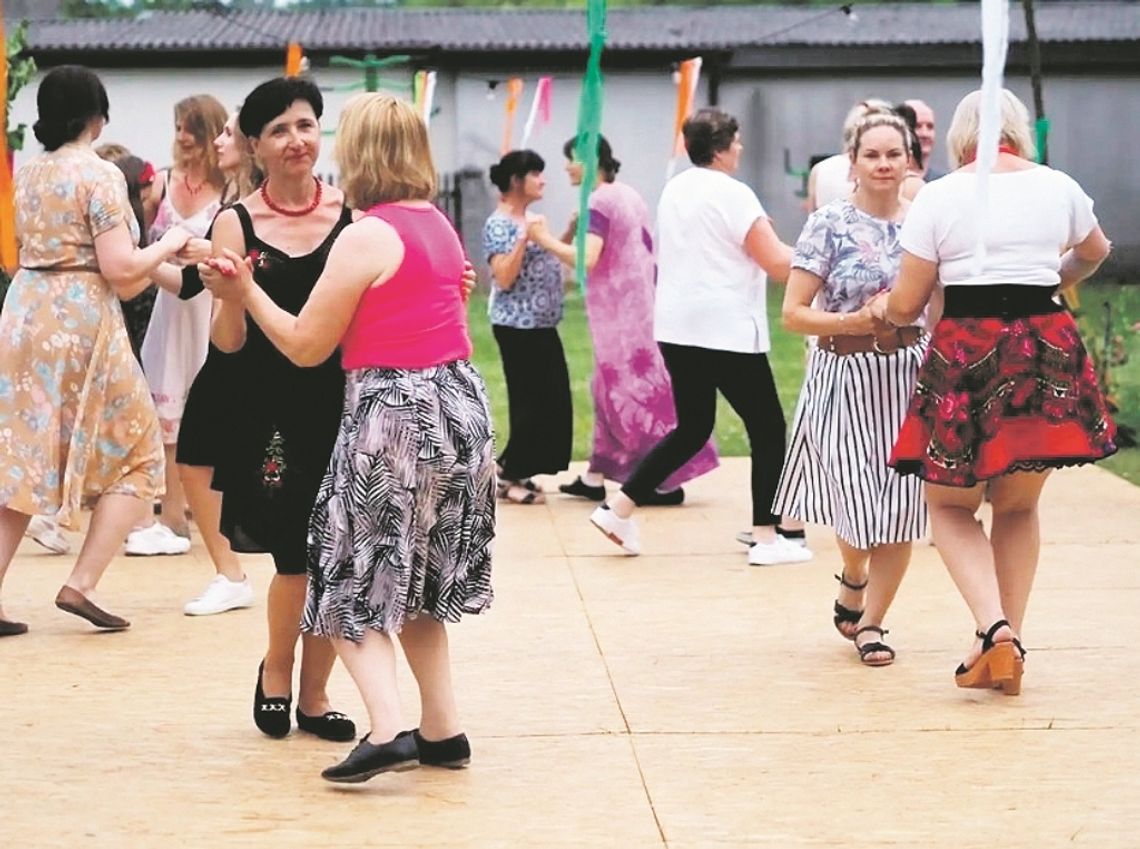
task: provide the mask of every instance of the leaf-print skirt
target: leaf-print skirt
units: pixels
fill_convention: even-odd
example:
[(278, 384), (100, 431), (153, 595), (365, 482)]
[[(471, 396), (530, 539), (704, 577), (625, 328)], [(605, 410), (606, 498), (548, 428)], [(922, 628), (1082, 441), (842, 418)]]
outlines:
[(65, 528), (77, 529), (82, 499), (107, 494), (125, 494), (149, 501), (163, 492), (164, 459), (158, 419), (142, 370), (132, 351), (118, 299), (97, 271), (42, 271), (21, 269), (13, 280), (0, 315), (0, 504), (30, 515), (54, 515)]
[[(1097, 461), (1116, 452), (1115, 429), (1093, 365), (1071, 316), (1050, 299), (1051, 291), (1043, 287), (1012, 286), (946, 287), (946, 315), (936, 326), (918, 383), (889, 463), (901, 474), (915, 474), (930, 483), (963, 487), (1016, 471), (1039, 471)], [(955, 293), (955, 288), (993, 291)], [(968, 299), (965, 310), (956, 307), (963, 299)]]
[(420, 370), (376, 368), (353, 370), (347, 374), (344, 411), (330, 466), (319, 491), (310, 524), (308, 593), (302, 631), (360, 641), (368, 629), (397, 634), (407, 619), (426, 614), (441, 622), (457, 622), (463, 614), (481, 614), (492, 602), (491, 550), (495, 521), (495, 472), (490, 414), (483, 379), (468, 361), (461, 361)]

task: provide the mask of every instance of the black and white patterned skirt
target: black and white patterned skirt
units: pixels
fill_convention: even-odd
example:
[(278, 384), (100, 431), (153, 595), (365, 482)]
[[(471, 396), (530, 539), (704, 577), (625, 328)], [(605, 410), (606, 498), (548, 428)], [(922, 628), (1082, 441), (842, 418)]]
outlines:
[(371, 368), (347, 373), (344, 411), (332, 458), (312, 512), (309, 537), (308, 592), (301, 630), (323, 636), (361, 640), (368, 629), (397, 634), (407, 619), (426, 614), (441, 622), (457, 622), (463, 614), (479, 614), (491, 604), (491, 547), (495, 524), (495, 472), (492, 428), (485, 386), (476, 369), (467, 360), (421, 370)]

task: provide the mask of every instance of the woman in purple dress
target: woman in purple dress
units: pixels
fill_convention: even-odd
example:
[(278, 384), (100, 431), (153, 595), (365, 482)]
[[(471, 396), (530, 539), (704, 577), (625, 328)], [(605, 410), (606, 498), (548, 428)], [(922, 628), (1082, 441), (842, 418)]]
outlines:
[[(590, 196), (586, 243), (586, 308), (593, 341), (595, 366), (592, 384), (595, 413), (594, 442), (587, 473), (559, 489), (564, 493), (603, 502), (605, 496), (604, 479), (624, 482), (642, 458), (677, 425), (669, 375), (653, 336), (655, 269), (649, 211), (636, 190), (616, 180), (620, 164), (605, 137), (598, 137), (598, 182)], [(684, 499), (682, 484), (717, 467), (719, 461), (711, 440), (695, 457), (665, 481), (652, 504), (680, 504)], [(574, 221), (560, 240), (550, 233), (543, 219), (531, 224), (531, 239), (573, 268), (576, 260)], [(571, 185), (578, 186), (583, 180), (584, 165), (574, 158), (575, 138), (563, 145)]]

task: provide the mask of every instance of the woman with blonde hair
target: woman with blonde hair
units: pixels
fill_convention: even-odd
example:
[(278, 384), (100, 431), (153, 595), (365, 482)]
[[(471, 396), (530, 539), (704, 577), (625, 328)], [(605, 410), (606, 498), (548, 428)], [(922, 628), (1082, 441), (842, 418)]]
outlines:
[[(494, 534), (495, 472), (490, 414), (483, 380), (468, 359), (472, 350), (460, 282), (465, 267), (462, 246), (450, 222), (431, 202), (437, 187), (426, 126), (410, 104), (383, 93), (353, 97), (342, 112), (337, 138), (337, 159), (348, 202), (368, 212), (338, 235), (322, 275), (298, 316), (280, 308), (252, 278), (250, 261), (231, 251), (224, 254), (235, 273), (224, 296), (238, 300), (273, 344), (294, 363), (304, 366), (323, 361), (339, 347), (347, 381), (344, 408), (332, 460), (320, 489), (310, 525), (309, 586), (302, 630), (330, 638), (358, 687), (369, 714), (371, 730), (343, 762), (321, 773), (330, 782), (361, 782), (379, 773), (425, 764), (457, 768), (469, 762), (470, 748), (459, 720), (452, 687), (446, 624), (485, 610), (492, 601), (490, 544)], [(397, 634), (420, 689), (422, 719), (414, 731), (403, 731), (392, 636)]]
[[(1000, 690), (1011, 696), (1020, 692), (1025, 653), (1020, 638), (1040, 550), (1038, 501), (1050, 469), (1096, 461), (1116, 452), (1115, 431), (1093, 367), (1073, 321), (1055, 296), (1093, 274), (1111, 249), (1093, 211), (1093, 202), (1070, 176), (1036, 163), (1027, 109), (1010, 91), (1000, 94), (1000, 137), (985, 191), (986, 205), (979, 207), (980, 91), (967, 95), (957, 107), (948, 135), (949, 157), (957, 170), (924, 188), (912, 204), (900, 236), (903, 252), (898, 283), (874, 311), (895, 326), (915, 322), (939, 285), (946, 301), (890, 461), (898, 473), (923, 478), (935, 544), (975, 621), (977, 639), (955, 674), (958, 687)], [(974, 518), (987, 483), (994, 510), (989, 538)]]
[(904, 119), (892, 114), (870, 114), (856, 126), (850, 155), (857, 186), (851, 198), (836, 200), (811, 214), (796, 245), (783, 306), (783, 326), (794, 332), (819, 336), (811, 349), (773, 512), (833, 527), (843, 563), (840, 598), (834, 604), (834, 624), (844, 638), (852, 640), (863, 664), (882, 667), (893, 662), (896, 653), (885, 641), (884, 618), (907, 570), (913, 541), (924, 533), (926, 518), (919, 480), (901, 477), (886, 465), (928, 341), (921, 319), (897, 331), (872, 315), (871, 303), (894, 285), (901, 253), (898, 238), (907, 206), (898, 193), (907, 173), (910, 137)]
[[(126, 554), (140, 556), (183, 554), (190, 548), (186, 498), (176, 468), (176, 445), (187, 394), (197, 372), (205, 361), (209, 339), (210, 297), (198, 297), (185, 302), (169, 291), (159, 291), (141, 350), (142, 364), (159, 414), (167, 466), (166, 490), (161, 507), (162, 522), (153, 520), (132, 532), (127, 541)], [(174, 167), (158, 172), (145, 209), (149, 224), (149, 239), (154, 240), (173, 225), (181, 226), (197, 237), (204, 237), (220, 208), (226, 177), (219, 165), (213, 140), (221, 133), (228, 117), (226, 108), (211, 95), (197, 95), (180, 100), (174, 107), (175, 126)]]

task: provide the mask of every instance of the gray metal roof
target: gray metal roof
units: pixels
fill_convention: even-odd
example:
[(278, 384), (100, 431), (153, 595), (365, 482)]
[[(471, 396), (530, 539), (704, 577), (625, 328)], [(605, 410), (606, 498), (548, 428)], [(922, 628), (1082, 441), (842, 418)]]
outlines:
[[(298, 12), (154, 12), (133, 19), (33, 21), (28, 38), (32, 51), (225, 51), (276, 48), (289, 41), (297, 41), (310, 51), (342, 50), (419, 51), (432, 50), (495, 51), (585, 50), (585, 16), (580, 10), (470, 9), (345, 9)], [(608, 12), (608, 50), (726, 50), (757, 46), (796, 46), (938, 44), (971, 44), (979, 41), (979, 5), (905, 4), (854, 6), (855, 16), (816, 6), (753, 6), (620, 8)], [(1043, 42), (1124, 42), (1140, 40), (1140, 3), (1135, 0), (1072, 0), (1038, 4), (1038, 34)], [(1026, 37), (1019, 3), (1012, 7), (1011, 38), (1016, 42)]]

